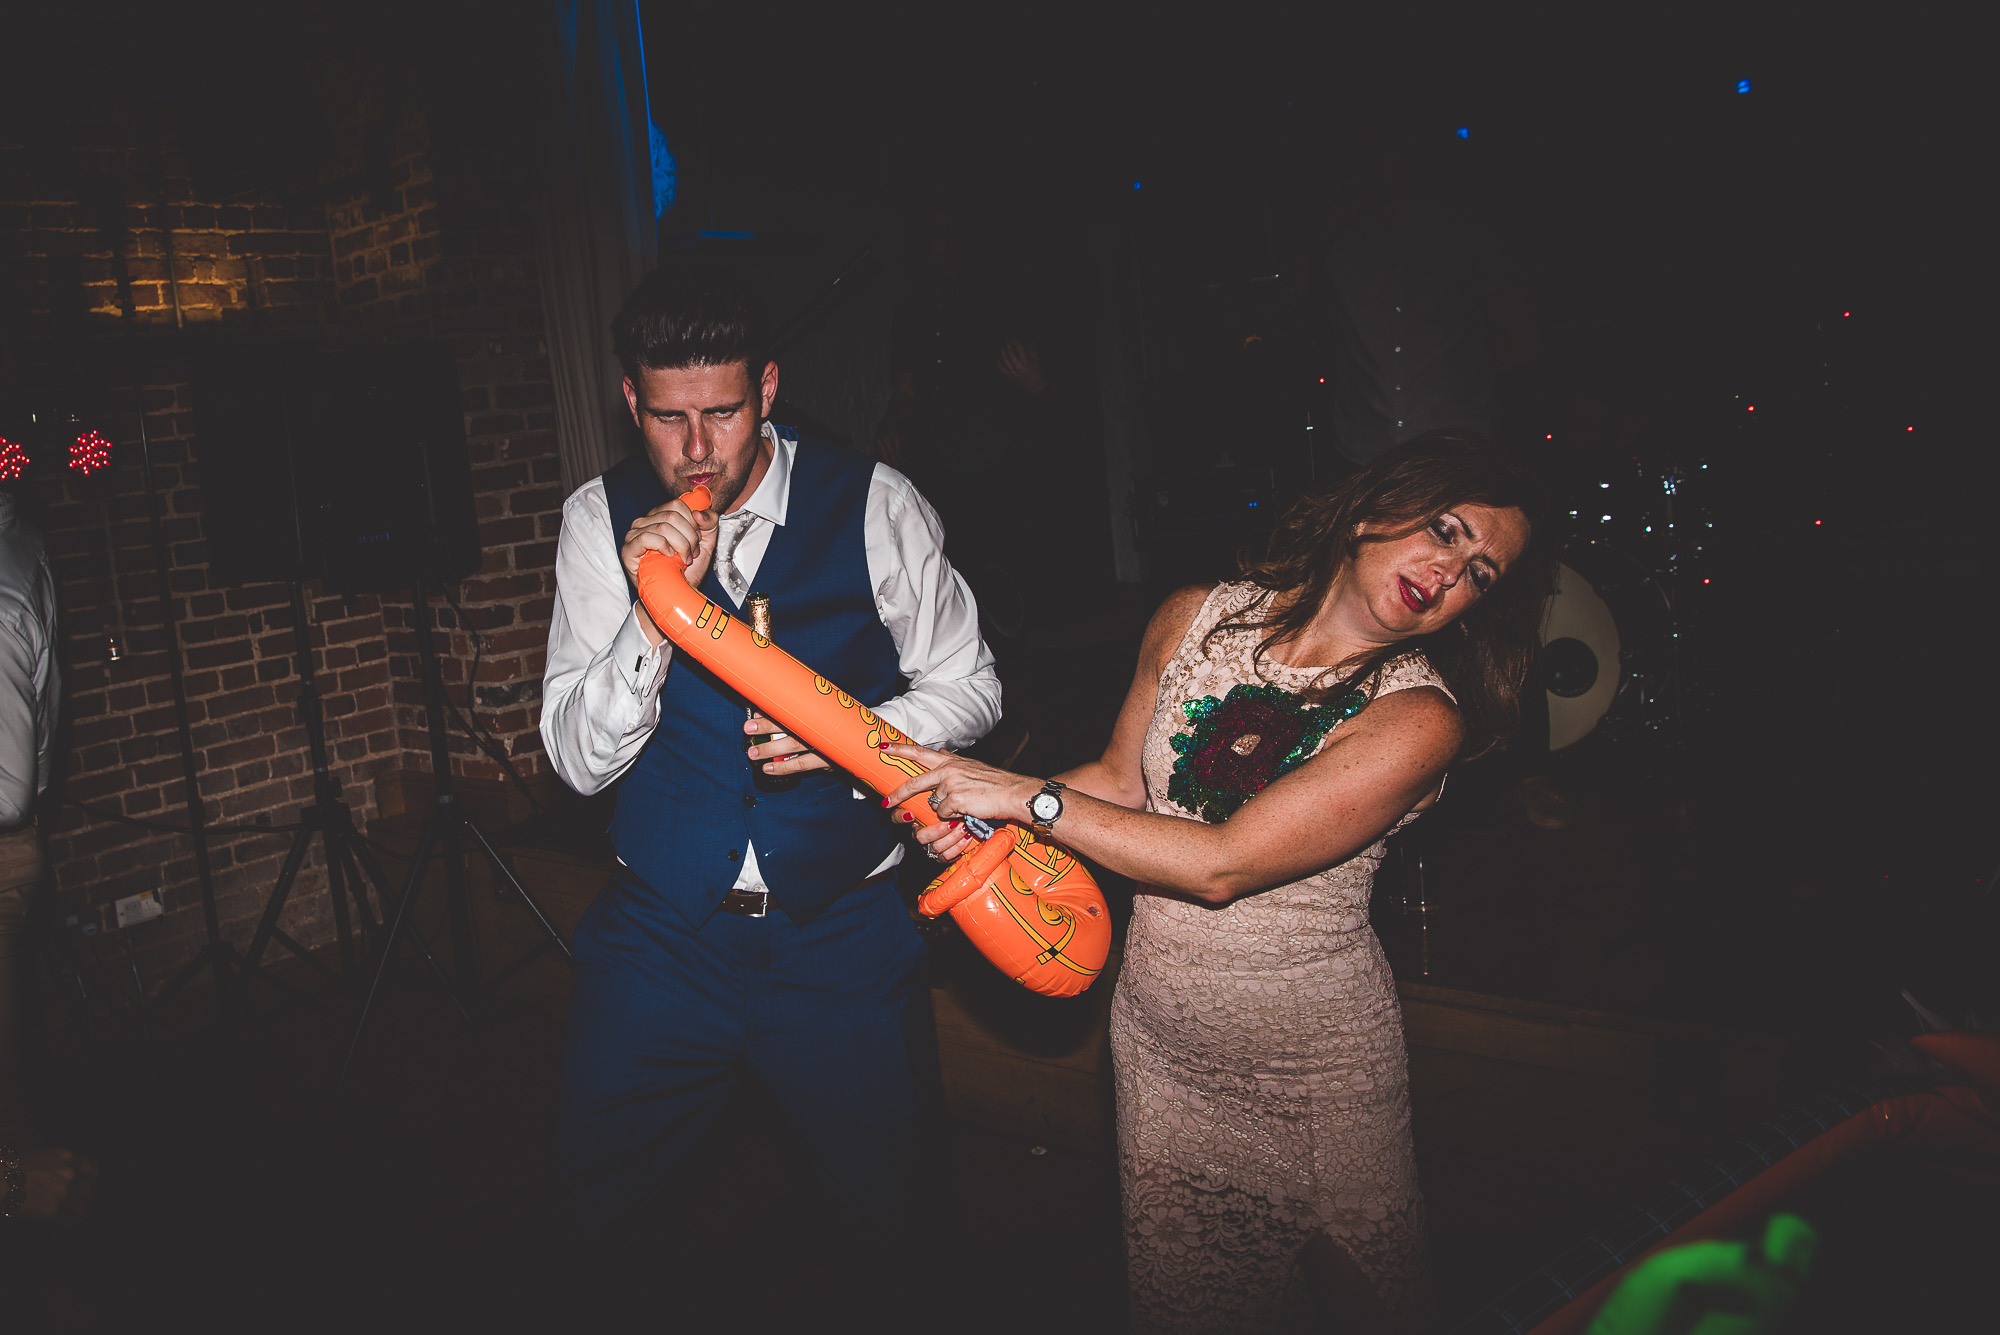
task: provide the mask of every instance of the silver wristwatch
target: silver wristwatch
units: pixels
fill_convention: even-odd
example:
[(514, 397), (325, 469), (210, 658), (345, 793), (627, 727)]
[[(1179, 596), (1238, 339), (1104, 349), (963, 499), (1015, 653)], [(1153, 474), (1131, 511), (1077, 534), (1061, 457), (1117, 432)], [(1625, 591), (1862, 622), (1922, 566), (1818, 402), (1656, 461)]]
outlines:
[(1064, 804), (1061, 794), (1065, 791), (1065, 785), (1050, 779), (1039, 792), (1027, 802), (1033, 824), (1043, 831), (1050, 831), (1063, 812)]

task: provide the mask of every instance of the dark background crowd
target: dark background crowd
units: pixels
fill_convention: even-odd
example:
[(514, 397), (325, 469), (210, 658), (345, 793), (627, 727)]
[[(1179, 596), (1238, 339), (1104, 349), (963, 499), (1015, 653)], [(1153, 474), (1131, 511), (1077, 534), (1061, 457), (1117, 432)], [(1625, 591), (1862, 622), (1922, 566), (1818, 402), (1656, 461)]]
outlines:
[[(1932, 672), (1979, 660), (1977, 531), (1940, 516), (1941, 488), (1982, 496), (1993, 476), (1977, 412), (1982, 296), (1972, 82), (1957, 76), (1950, 25), (1752, 7), (1719, 24), (1440, 9), (1402, 16), (1255, 11), (1213, 26), (1025, 9), (967, 26), (963, 45), (927, 23), (824, 13), (782, 30), (762, 50), (766, 95), (721, 112), (710, 75), (656, 78), (655, 100), (678, 154), (682, 195), (663, 223), (671, 242), (778, 272), (838, 270), (837, 244), (808, 260), (794, 198), (879, 218), (898, 238), (872, 249), (891, 361), (863, 406), (801, 384), (790, 406), (829, 435), (904, 461), (952, 522), (973, 575), (1002, 631), (1014, 629), (1021, 590), (1045, 624), (1096, 618), (1138, 579), (1149, 593), (1222, 572), (1286, 497), (1343, 473), (1341, 373), (1359, 378), (1330, 261), (1389, 232), (1449, 257), (1458, 320), (1486, 343), (1481, 422), (1537, 462), (1563, 497), (1573, 559), (1607, 592), (1638, 666), (1674, 658), (1654, 701), (1630, 689), (1602, 728), (1568, 754), (1511, 763), (1582, 787), (1632, 785), (1665, 826), (1702, 830), (1715, 900), (1651, 905), (1655, 930), (1699, 936), (1699, 953), (1745, 951), (1727, 970), (1676, 970), (1669, 987), (1729, 1005), (1786, 968), (1800, 933), (1865, 922), (1873, 970), (1936, 969), (1934, 925), (1976, 902), (1994, 868), (1982, 821), (1996, 790), (1979, 746), (1995, 722), (1979, 692), (1951, 692), (1950, 726), (1908, 715)], [(651, 51), (671, 52), (732, 19), (701, 8), (649, 11)], [(988, 433), (971, 446), (921, 451), (924, 409), (939, 407)], [(1761, 1001), (1824, 1019), (1831, 998), (1789, 976)], [(1112, 438), (1107, 496), (1106, 423), (1124, 412), (1136, 451)], [(1839, 1001), (1858, 1019), (1880, 1003), (1863, 987)]]

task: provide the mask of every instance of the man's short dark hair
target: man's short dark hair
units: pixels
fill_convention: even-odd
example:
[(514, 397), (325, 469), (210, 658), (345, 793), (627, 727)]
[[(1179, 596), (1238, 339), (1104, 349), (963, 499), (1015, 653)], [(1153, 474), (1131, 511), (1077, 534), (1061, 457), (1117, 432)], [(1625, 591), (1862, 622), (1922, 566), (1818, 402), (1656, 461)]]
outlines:
[(613, 323), (614, 349), (627, 377), (636, 380), (640, 368), (661, 369), (746, 363), (753, 385), (770, 359), (768, 316), (755, 291), (737, 275), (711, 264), (682, 264), (662, 268), (643, 280), (625, 303)]

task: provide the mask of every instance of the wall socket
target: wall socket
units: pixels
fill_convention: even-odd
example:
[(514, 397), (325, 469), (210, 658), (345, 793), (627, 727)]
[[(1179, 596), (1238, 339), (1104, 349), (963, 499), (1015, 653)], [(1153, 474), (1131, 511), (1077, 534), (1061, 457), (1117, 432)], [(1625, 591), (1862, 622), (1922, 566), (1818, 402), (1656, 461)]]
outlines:
[(165, 911), (160, 891), (156, 889), (115, 900), (116, 920), (120, 930), (164, 916)]

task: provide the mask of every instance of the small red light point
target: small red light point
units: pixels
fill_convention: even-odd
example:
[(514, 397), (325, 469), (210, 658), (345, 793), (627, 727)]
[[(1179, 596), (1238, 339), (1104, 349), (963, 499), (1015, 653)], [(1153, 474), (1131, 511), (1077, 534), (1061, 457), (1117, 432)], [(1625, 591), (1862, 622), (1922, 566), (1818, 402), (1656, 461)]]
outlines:
[(1705, 577), (1702, 581), (1704, 585), (1710, 584), (1711, 580)]
[(1816, 519), (1814, 522), (1815, 526), (1820, 526), (1824, 521)]
[(1548, 433), (1545, 438), (1549, 440), (1553, 440), (1553, 433)]
[(22, 446), (13, 441), (0, 438), (0, 481), (12, 481), (21, 477), (30, 462), (30, 458)]
[(1755, 412), (1755, 405), (1748, 405), (1747, 411), (1751, 412)]
[(1906, 432), (1914, 432), (1914, 426), (1912, 425), (1910, 426), (1906, 426)]
[(1849, 318), (1851, 315), (1851, 311), (1843, 311), (1843, 318)]

